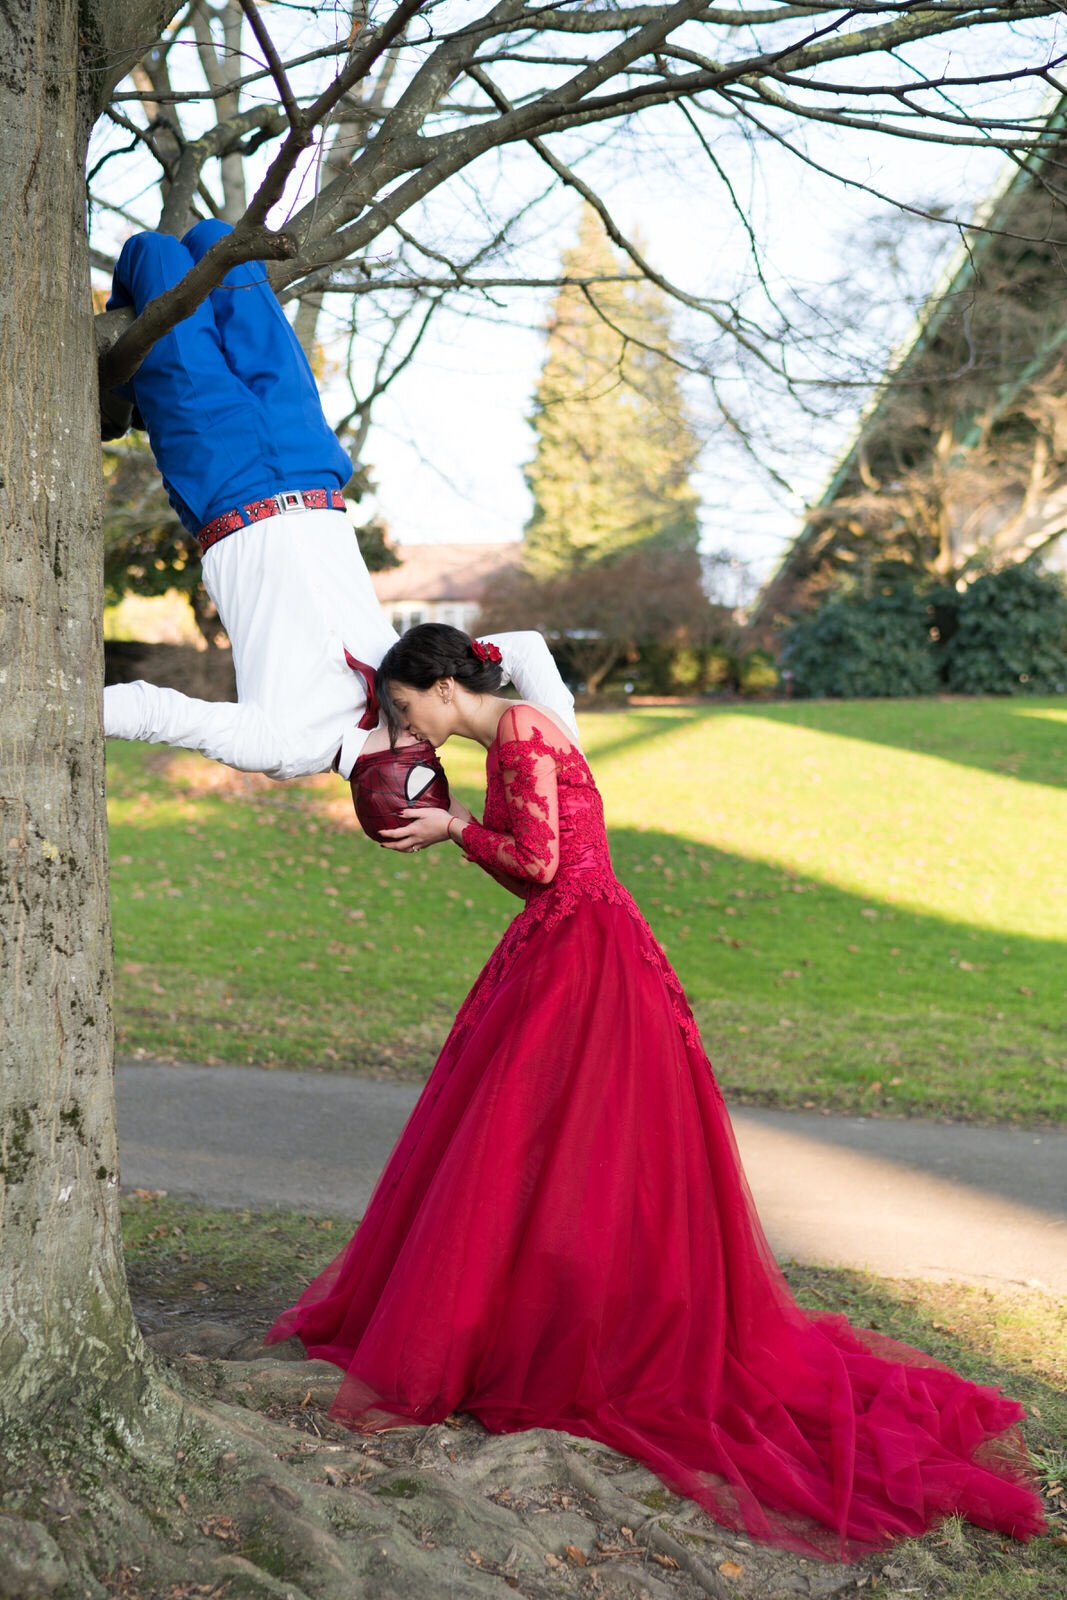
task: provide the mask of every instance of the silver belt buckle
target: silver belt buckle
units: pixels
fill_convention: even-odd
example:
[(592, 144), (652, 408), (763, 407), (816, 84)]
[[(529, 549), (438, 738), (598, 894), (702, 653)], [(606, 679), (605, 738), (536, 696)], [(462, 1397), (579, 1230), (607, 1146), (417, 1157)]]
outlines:
[(283, 514), (295, 511), (302, 511), (305, 507), (303, 493), (299, 491), (291, 491), (279, 494), (274, 497), (279, 513)]

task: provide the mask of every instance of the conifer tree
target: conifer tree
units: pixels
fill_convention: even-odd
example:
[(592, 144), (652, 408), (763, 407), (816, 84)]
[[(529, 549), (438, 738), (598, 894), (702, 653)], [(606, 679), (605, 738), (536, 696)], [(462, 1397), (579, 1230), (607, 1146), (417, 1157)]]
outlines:
[[(677, 367), (670, 362), (671, 334), (669, 309), (664, 294), (647, 280), (563, 286), (555, 300), (549, 321), (546, 356), (535, 395), (536, 452), (526, 474), (535, 505), (525, 531), (523, 562), (531, 576), (553, 576), (643, 545), (695, 551), (699, 536), (698, 497), (691, 482), (700, 446), (687, 413)], [(570, 279), (617, 278), (628, 270), (610, 243), (594, 210), (583, 209), (577, 244), (563, 256), (563, 275)]]

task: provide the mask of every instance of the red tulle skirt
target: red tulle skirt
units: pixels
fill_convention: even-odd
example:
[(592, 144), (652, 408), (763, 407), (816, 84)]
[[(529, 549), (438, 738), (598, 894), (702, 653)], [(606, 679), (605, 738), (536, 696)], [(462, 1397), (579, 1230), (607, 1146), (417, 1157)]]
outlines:
[(616, 885), (611, 898), (583, 898), (553, 913), (542, 900), (516, 919), (468, 998), (352, 1241), (272, 1328), (270, 1340), (298, 1335), (310, 1356), (333, 1362), (345, 1372), (331, 1414), (357, 1430), (436, 1421), (459, 1409), (495, 1432), (544, 1427), (598, 1440), (636, 1459), (730, 1528), (807, 1553), (849, 1560), (953, 1514), (1024, 1539), (1044, 1526), (1017, 1427), (1024, 1408), (995, 1390), (970, 1383), (915, 1350), (796, 1305), (769, 1250), (747, 1188), (727, 1114), (677, 979), (629, 896)]

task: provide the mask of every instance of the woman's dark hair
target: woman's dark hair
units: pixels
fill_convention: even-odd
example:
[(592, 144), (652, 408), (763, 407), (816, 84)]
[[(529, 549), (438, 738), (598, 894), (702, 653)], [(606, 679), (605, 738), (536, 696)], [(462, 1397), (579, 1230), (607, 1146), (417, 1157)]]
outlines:
[(502, 686), (504, 675), (500, 661), (482, 660), (475, 651), (472, 639), (459, 629), (446, 624), (428, 623), (412, 627), (390, 648), (377, 669), (377, 693), (393, 739), (402, 730), (402, 723), (393, 703), (389, 688), (391, 681), (425, 691), (440, 679), (450, 677), (473, 693), (496, 693)]

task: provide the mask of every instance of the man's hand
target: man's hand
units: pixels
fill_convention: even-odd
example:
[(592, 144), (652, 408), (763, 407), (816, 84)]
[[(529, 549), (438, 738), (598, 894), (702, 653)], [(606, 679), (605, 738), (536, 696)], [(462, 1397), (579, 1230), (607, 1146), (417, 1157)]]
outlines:
[(409, 808), (399, 814), (405, 819), (404, 826), (393, 829), (380, 830), (380, 842), (384, 848), (412, 854), (430, 845), (442, 842), (448, 837), (448, 828), (453, 813), (442, 808)]

